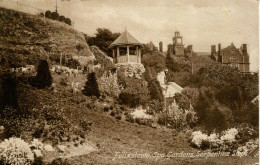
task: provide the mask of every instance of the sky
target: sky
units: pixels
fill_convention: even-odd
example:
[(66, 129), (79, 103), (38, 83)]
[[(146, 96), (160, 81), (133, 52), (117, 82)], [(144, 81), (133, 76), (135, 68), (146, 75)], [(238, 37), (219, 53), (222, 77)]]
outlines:
[[(180, 31), (183, 38), (183, 42), (185, 46), (189, 45), (193, 45), (193, 50), (199, 52), (210, 52), (211, 46), (221, 43), (223, 48), (228, 46), (233, 42), (236, 47), (240, 47), (242, 43), (248, 44), (248, 50), (250, 58), (250, 71), (258, 71), (259, 59), (258, 60), (259, 46), (258, 40), (259, 36), (258, 29), (258, 4), (257, 0), (57, 0), (59, 14), (71, 18), (74, 24), (74, 28), (89, 35), (94, 35), (97, 28), (107, 28), (114, 32), (122, 32), (126, 29), (137, 39), (143, 43), (147, 43), (151, 41), (157, 46), (161, 40), (164, 46), (164, 51), (166, 51), (167, 45), (172, 43), (172, 39), (176, 30)], [(42, 10), (55, 10), (56, 0), (0, 0), (0, 6), (14, 9), (18, 9), (25, 12), (36, 13)], [(17, 4), (17, 1), (24, 4), (35, 7), (36, 9), (31, 8)]]

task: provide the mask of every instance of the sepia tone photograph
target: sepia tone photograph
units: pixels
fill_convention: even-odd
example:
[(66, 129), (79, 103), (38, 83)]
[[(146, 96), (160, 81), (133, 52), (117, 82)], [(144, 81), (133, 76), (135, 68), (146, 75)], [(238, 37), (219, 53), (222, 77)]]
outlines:
[(0, 0), (0, 165), (83, 165), (94, 164), (144, 164), (209, 165), (259, 165), (259, 159), (259, 1), (255, 0)]

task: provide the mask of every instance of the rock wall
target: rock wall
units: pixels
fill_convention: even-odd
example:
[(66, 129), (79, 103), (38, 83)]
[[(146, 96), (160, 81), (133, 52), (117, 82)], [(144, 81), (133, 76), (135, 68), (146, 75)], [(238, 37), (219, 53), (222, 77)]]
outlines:
[(136, 64), (119, 63), (118, 63), (116, 64), (115, 64), (118, 70), (119, 70), (125, 73), (126, 76), (133, 77), (140, 79), (142, 78), (142, 74), (145, 72), (145, 68), (144, 68), (143, 64), (136, 63)]

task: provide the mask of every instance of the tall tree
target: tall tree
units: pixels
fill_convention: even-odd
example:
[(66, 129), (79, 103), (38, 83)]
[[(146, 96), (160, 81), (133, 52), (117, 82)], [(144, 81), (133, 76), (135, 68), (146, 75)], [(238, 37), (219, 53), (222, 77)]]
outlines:
[(87, 41), (90, 46), (94, 45), (98, 46), (101, 50), (109, 55), (111, 55), (111, 54), (108, 47), (109, 47), (110, 44), (118, 37), (119, 37), (120, 33), (112, 33), (109, 29), (105, 28), (100, 28), (96, 29), (97, 31), (97, 32), (94, 37), (89, 37), (87, 40)]
[(37, 70), (37, 74), (33, 82), (33, 85), (39, 88), (45, 88), (51, 86), (52, 82), (52, 79), (51, 74), (49, 68), (48, 62), (45, 60), (41, 60), (39, 65), (38, 66)]
[(99, 98), (100, 94), (99, 90), (98, 85), (95, 74), (96, 73), (92, 72), (88, 74), (88, 79), (85, 84), (84, 90), (81, 92), (87, 96), (95, 96)]

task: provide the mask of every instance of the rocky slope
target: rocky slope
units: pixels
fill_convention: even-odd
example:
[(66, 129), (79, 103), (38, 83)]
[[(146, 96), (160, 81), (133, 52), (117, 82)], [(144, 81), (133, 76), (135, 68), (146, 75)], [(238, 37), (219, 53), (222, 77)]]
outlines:
[(35, 64), (39, 58), (45, 58), (49, 56), (52, 61), (58, 61), (61, 53), (70, 57), (77, 56), (82, 56), (93, 57), (93, 56), (88, 46), (82, 33), (75, 30), (70, 26), (60, 22), (48, 19), (43, 17), (31, 15), (3, 8), (0, 8), (0, 64), (10, 66), (22, 65), (27, 64)]

